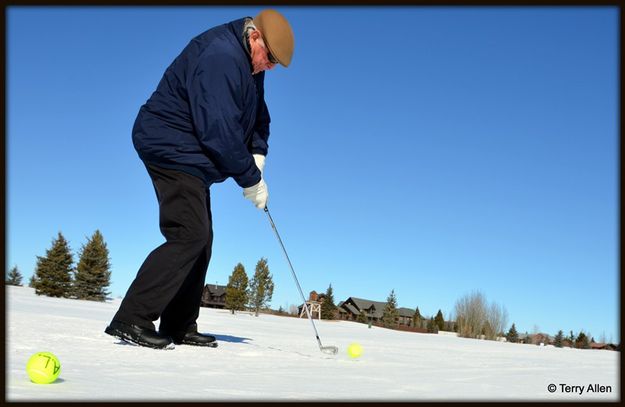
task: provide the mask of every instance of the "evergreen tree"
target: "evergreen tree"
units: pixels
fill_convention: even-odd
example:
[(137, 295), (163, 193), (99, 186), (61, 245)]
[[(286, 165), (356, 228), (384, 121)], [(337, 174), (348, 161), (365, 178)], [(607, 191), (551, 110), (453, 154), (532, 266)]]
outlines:
[(436, 330), (439, 331), (444, 330), (445, 323), (443, 315), (441, 310), (439, 308), (439, 310), (434, 319), (434, 321), (438, 329)]
[(421, 322), (423, 318), (420, 313), (419, 308), (417, 307), (414, 315), (413, 316), (413, 325), (418, 328), (422, 327), (421, 326)]
[(272, 276), (270, 274), (266, 259), (261, 258), (256, 265), (255, 273), (250, 283), (249, 300), (250, 306), (255, 312), (255, 316), (258, 316), (261, 308), (266, 306), (271, 300), (273, 294), (274, 284), (272, 280)]
[(29, 280), (29, 285), (27, 285), (31, 288), (35, 288), (37, 283), (36, 276), (34, 273)]
[(436, 322), (434, 317), (431, 317), (427, 324), (427, 332), (430, 333), (438, 333), (438, 326)]
[(22, 284), (22, 278), (23, 278), (16, 265), (9, 272), (6, 280), (6, 284), (9, 285), (21, 286)]
[(46, 256), (37, 256), (37, 263), (36, 265), (34, 286), (36, 295), (44, 295), (54, 297), (62, 297), (69, 298), (71, 293), (71, 277), (73, 260), (73, 256), (71, 252), (67, 241), (59, 231), (57, 238), (52, 241), (52, 247), (46, 251)]
[(100, 231), (96, 230), (90, 239), (88, 238), (87, 243), (82, 246), (79, 255), (79, 259), (74, 276), (73, 293), (76, 298), (80, 299), (98, 301), (105, 301), (107, 296), (111, 293), (107, 289), (110, 285), (110, 275), (111, 277), (109, 254), (108, 248)]
[(515, 343), (517, 343), (519, 340), (518, 332), (517, 331), (514, 322), (511, 327), (506, 335), (505, 335), (508, 342)]
[(334, 302), (333, 294), (333, 290), (331, 284), (330, 284), (325, 294), (325, 298), (321, 306), (321, 318), (323, 319), (334, 320), (337, 308)]
[(366, 312), (367, 311), (361, 310), (356, 319), (356, 322), (363, 323), (368, 323), (368, 320)]
[(564, 340), (563, 331), (561, 330), (559, 330), (557, 334), (554, 338), (554, 346), (559, 348), (563, 347), (563, 338)]
[(226, 287), (225, 304), (226, 308), (231, 310), (232, 315), (238, 310), (244, 310), (248, 300), (248, 278), (244, 266), (239, 262), (235, 267), (229, 279), (229, 281)]
[(571, 343), (571, 346), (574, 347), (575, 341), (575, 336), (572, 330), (571, 329), (568, 339)]
[(397, 309), (397, 301), (396, 296), (393, 289), (387, 298), (387, 301), (383, 313), (382, 318), (382, 322), (385, 327), (392, 327), (396, 325), (396, 320), (399, 316), (399, 313)]
[(588, 337), (582, 330), (577, 337), (575, 341), (575, 347), (581, 349), (589, 349), (590, 345)]

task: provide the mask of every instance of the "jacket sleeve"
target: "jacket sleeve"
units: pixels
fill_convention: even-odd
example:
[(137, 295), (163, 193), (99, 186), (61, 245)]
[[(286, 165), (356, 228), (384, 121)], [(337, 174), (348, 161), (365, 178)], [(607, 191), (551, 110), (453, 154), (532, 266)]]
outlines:
[(243, 188), (257, 184), (261, 178), (261, 173), (255, 164), (252, 156), (244, 142), (244, 130), (241, 126), (242, 108), (241, 72), (234, 59), (227, 54), (210, 54), (201, 57), (197, 66), (188, 79), (188, 87), (189, 102), (196, 134), (206, 154), (220, 172), (231, 177)]
[(251, 142), (250, 151), (254, 154), (261, 154), (266, 156), (268, 152), (268, 144), (270, 117), (267, 106), (264, 99), (264, 72), (261, 72), (257, 81), (257, 87), (259, 91), (259, 100), (253, 136)]

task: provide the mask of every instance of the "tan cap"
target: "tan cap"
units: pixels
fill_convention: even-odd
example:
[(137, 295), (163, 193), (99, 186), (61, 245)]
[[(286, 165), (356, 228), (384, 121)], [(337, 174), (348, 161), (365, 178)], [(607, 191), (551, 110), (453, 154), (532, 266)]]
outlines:
[(289, 67), (294, 49), (294, 36), (291, 28), (285, 17), (280, 13), (271, 9), (267, 9), (260, 12), (254, 19), (254, 25), (262, 34), (265, 43), (268, 47), (271, 53), (279, 63), (285, 67)]

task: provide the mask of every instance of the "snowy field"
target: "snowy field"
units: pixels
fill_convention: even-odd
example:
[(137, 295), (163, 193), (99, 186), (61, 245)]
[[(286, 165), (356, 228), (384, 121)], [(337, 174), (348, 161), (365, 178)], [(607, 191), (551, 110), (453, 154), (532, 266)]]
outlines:
[[(346, 321), (316, 321), (323, 344), (339, 346), (339, 355), (331, 356), (320, 353), (309, 320), (267, 315), (256, 317), (243, 313), (232, 315), (228, 311), (202, 308), (198, 324), (201, 331), (216, 335), (220, 343), (216, 349), (178, 345), (174, 350), (155, 350), (123, 344), (102, 332), (118, 308), (120, 300), (104, 303), (35, 296), (33, 288), (8, 286), (6, 290), (6, 401), (272, 401), (325, 401), (522, 400), (526, 401), (543, 400), (620, 400), (619, 374), (620, 352), (543, 347), (394, 331)], [(48, 351), (57, 355), (63, 365), (59, 379), (49, 386), (31, 383), (24, 369), (29, 356), (37, 351)], [(351, 342), (359, 342), (365, 351), (359, 359), (350, 359), (345, 350)], [(611, 393), (588, 393), (589, 384), (610, 386)], [(584, 387), (582, 393), (565, 391), (563, 385)], [(550, 384), (557, 385), (554, 394), (547, 391)]]

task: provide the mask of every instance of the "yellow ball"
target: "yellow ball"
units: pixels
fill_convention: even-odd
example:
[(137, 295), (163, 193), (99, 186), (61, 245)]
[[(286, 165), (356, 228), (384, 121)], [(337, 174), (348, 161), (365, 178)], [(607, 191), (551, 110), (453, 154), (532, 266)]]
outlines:
[(60, 361), (58, 359), (55, 355), (49, 352), (39, 352), (32, 355), (26, 365), (26, 370), (32, 382), (39, 384), (49, 384), (54, 382), (58, 377), (60, 373), (61, 367)]
[(361, 345), (357, 343), (353, 343), (348, 346), (347, 351), (348, 355), (352, 358), (357, 358), (361, 356), (363, 351)]

